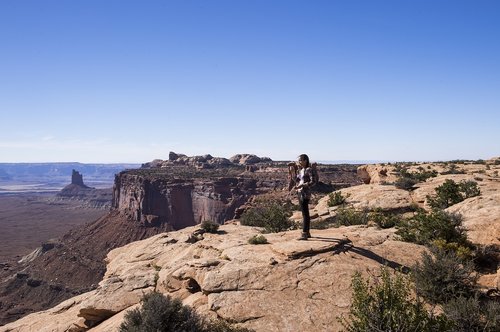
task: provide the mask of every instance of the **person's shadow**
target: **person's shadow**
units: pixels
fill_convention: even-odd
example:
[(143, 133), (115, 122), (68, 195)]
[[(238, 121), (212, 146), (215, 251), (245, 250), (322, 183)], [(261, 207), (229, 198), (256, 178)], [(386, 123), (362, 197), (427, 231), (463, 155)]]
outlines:
[(338, 254), (349, 251), (356, 254), (360, 255), (373, 260), (381, 264), (397, 270), (403, 273), (407, 274), (410, 272), (410, 268), (406, 266), (391, 260), (389, 260), (369, 250), (363, 248), (355, 247), (350, 240), (346, 238), (342, 239), (322, 237), (311, 237), (310, 240), (317, 240), (327, 242), (335, 242), (340, 244), (333, 249), (333, 254)]

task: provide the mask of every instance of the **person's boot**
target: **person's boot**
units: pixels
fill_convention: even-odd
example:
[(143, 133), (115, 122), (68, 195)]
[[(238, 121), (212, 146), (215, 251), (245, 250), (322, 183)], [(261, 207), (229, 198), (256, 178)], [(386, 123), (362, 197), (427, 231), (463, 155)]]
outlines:
[(306, 239), (310, 238), (310, 236), (309, 232), (302, 232), (300, 237), (296, 240), (308, 240)]
[(305, 232), (305, 233), (307, 237), (307, 238), (311, 238), (311, 235), (309, 231)]

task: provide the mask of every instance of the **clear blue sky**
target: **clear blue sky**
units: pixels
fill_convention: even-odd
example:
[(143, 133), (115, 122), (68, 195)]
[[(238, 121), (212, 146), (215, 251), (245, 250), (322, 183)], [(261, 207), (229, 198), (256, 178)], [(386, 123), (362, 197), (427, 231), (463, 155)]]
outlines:
[(167, 159), (169, 151), (193, 155), (208, 154), (227, 158), (237, 153), (251, 153), (277, 160), (291, 160), (301, 153), (308, 153), (313, 160), (423, 160), (484, 159), (500, 155), (500, 1), (418, 0), (342, 0), (315, 1), (231, 0), (168, 1), (80, 0), (0, 0), (0, 162), (78, 161), (83, 162), (146, 162), (156, 158)]

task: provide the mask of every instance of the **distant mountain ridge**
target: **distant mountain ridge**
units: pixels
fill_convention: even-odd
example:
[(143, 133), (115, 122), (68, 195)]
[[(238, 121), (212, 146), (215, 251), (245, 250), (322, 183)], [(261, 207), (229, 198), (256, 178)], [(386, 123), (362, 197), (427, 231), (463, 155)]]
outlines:
[(126, 163), (120, 164), (89, 164), (74, 162), (53, 162), (48, 163), (0, 163), (0, 192), (7, 192), (44, 191), (58, 191), (68, 184), (74, 169), (84, 175), (87, 184), (93, 187), (100, 188), (107, 188), (112, 187), (115, 174), (127, 169), (132, 169), (139, 168), (141, 164), (130, 164)]

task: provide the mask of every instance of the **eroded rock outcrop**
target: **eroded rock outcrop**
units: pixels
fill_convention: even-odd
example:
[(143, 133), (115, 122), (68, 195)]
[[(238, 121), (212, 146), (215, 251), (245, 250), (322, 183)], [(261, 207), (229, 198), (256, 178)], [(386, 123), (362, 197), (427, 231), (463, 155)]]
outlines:
[(232, 156), (229, 160), (233, 163), (243, 165), (251, 165), (263, 162), (269, 162), (273, 161), (270, 158), (266, 157), (259, 157), (253, 154), (239, 154)]
[(189, 166), (194, 167), (200, 169), (208, 169), (235, 166), (229, 159), (225, 158), (218, 157), (214, 157), (209, 154), (197, 156), (193, 156), (189, 157), (183, 154), (178, 154), (174, 152), (170, 152), (168, 160), (156, 159), (150, 162), (143, 164), (141, 168), (166, 168), (170, 166)]
[[(418, 172), (423, 170), (436, 171), (436, 176), (429, 178), (425, 181), (417, 183), (414, 190), (408, 191), (396, 188), (393, 184), (397, 178), (397, 173), (394, 165), (365, 165), (358, 168), (358, 173), (368, 184), (346, 188), (341, 190), (342, 195), (346, 197), (346, 203), (358, 209), (365, 208), (371, 210), (379, 209), (384, 211), (397, 210), (403, 211), (411, 210), (414, 205), (430, 211), (427, 197), (436, 195), (436, 188), (444, 184), (445, 180), (452, 180), (457, 183), (468, 181), (476, 182), (481, 192), (479, 196), (466, 199), (462, 202), (451, 206), (446, 209), (447, 212), (458, 213), (463, 217), (463, 223), (467, 230), (469, 239), (475, 243), (484, 245), (500, 244), (500, 163), (492, 159), (485, 163), (466, 163), (457, 165), (440, 163), (419, 163), (409, 167), (407, 172)], [(318, 205), (315, 209), (315, 214), (320, 216), (324, 219), (335, 216), (338, 207), (328, 207), (327, 203), (329, 198), (326, 196), (320, 200)], [(450, 166), (456, 173), (449, 174)]]
[(215, 318), (219, 317), (257, 331), (335, 331), (341, 329), (336, 317), (348, 311), (351, 301), (350, 283), (352, 274), (357, 271), (364, 273), (378, 273), (380, 266), (385, 264), (393, 268), (404, 268), (414, 263), (424, 248), (420, 246), (394, 240), (393, 230), (379, 230), (359, 226), (314, 231), (311, 241), (295, 241), (298, 231), (265, 235), (271, 243), (266, 245), (249, 245), (246, 240), (260, 231), (256, 228), (234, 225), (223, 225), (221, 234), (204, 234), (203, 240), (193, 243), (185, 242), (194, 228), (163, 234), (113, 250), (107, 257), (108, 265), (105, 277), (96, 290), (71, 299), (48, 311), (31, 315), (4, 327), (0, 331), (57, 330), (61, 331), (79, 328), (91, 331), (117, 331), (126, 311), (134, 308), (143, 294), (156, 290), (181, 299), (203, 315)]
[(95, 208), (108, 209), (111, 207), (112, 197), (112, 192), (111, 188), (105, 189), (98, 189), (89, 187), (83, 183), (83, 175), (73, 169), (71, 183), (63, 188), (55, 197), (54, 201), (61, 200), (68, 200), (79, 201), (85, 206)]
[(84, 188), (88, 188), (84, 183), (82, 174), (81, 174), (77, 171), (73, 169), (72, 172), (72, 179), (71, 184), (79, 186)]
[(358, 175), (365, 184), (377, 184), (389, 182), (393, 182), (398, 178), (393, 170), (393, 167), (388, 167), (384, 165), (379, 165), (377, 164), (373, 165), (363, 165), (358, 167), (357, 172)]

